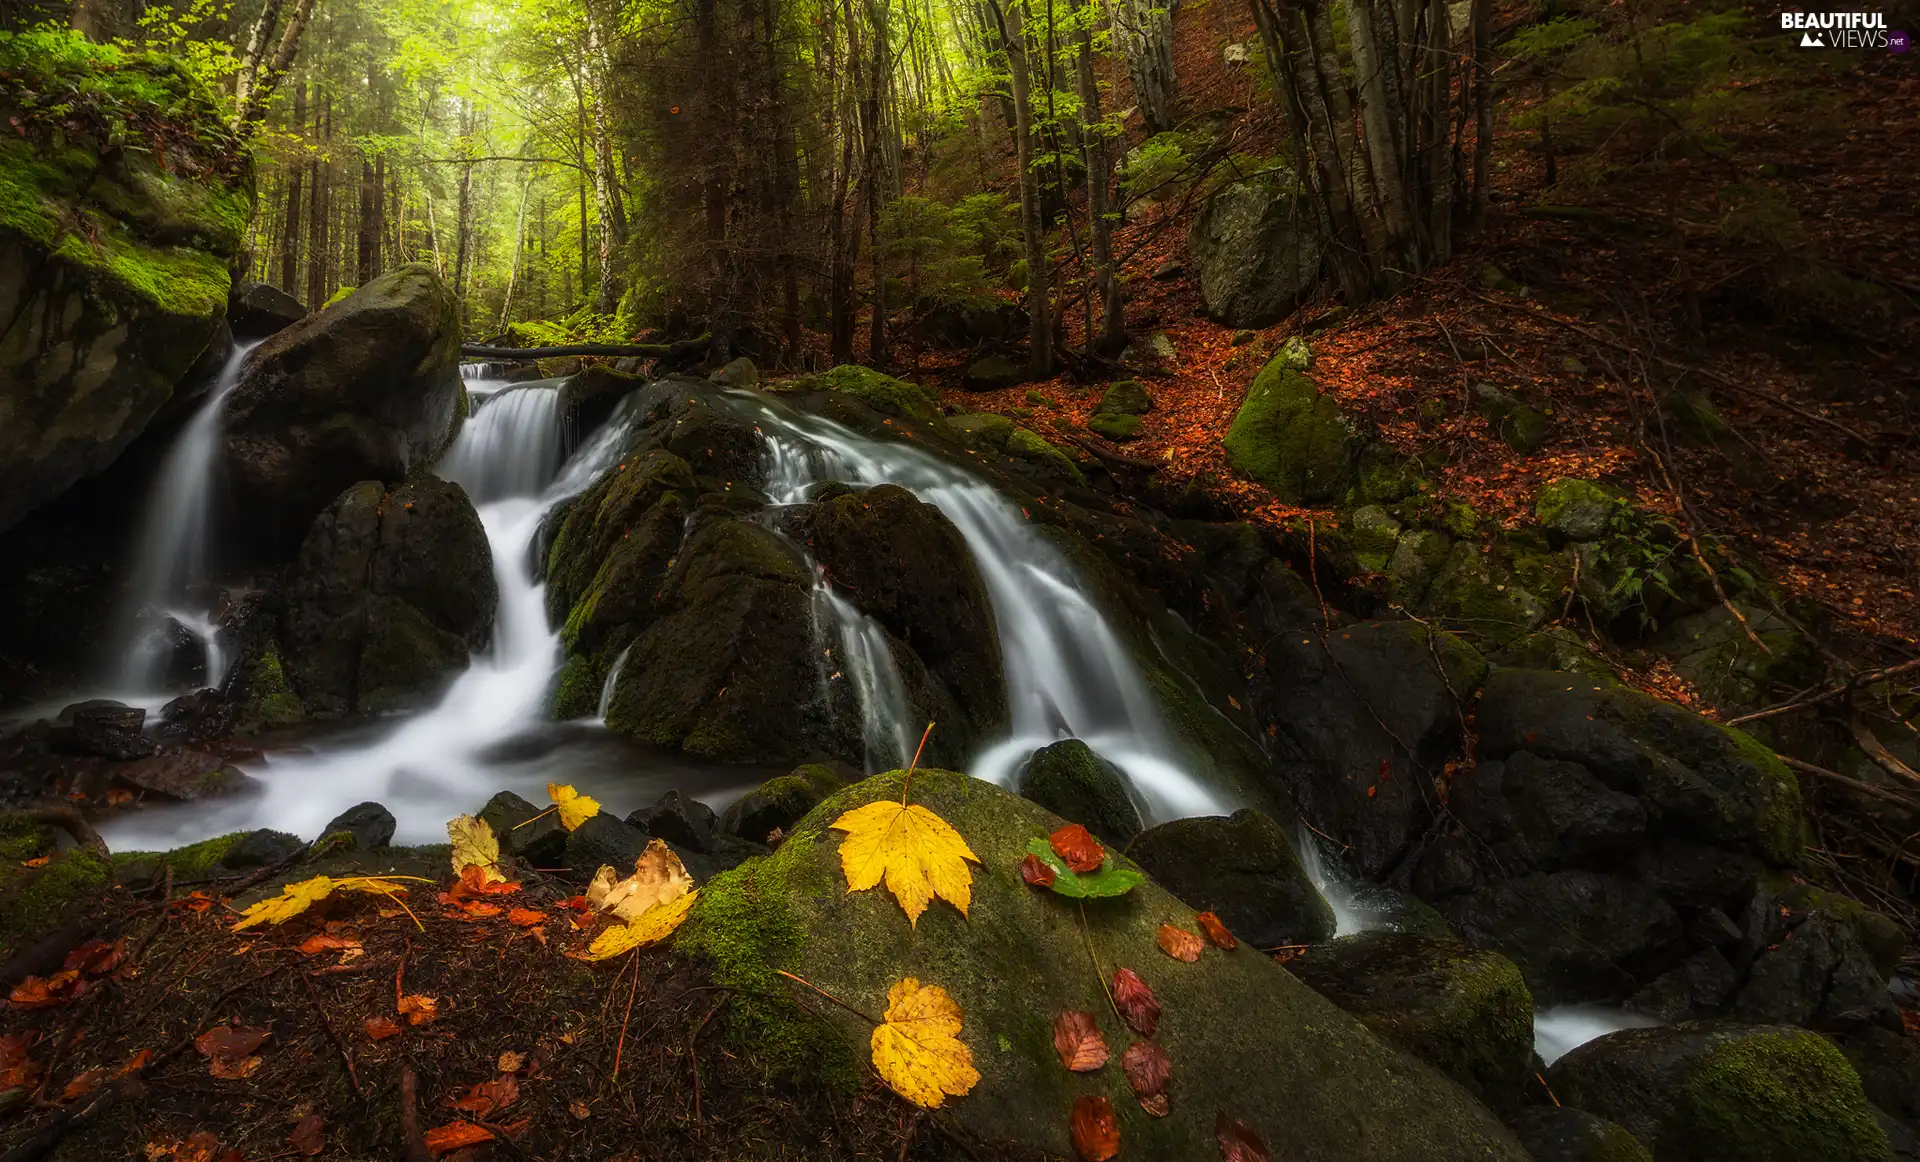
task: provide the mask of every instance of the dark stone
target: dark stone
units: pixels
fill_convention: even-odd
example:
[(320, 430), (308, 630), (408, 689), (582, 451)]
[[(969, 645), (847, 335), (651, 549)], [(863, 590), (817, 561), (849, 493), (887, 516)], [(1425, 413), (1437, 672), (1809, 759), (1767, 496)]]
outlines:
[(68, 705), (61, 710), (54, 721), (57, 726), (74, 726), (84, 719), (93, 723), (138, 731), (142, 728), (147, 712), (142, 708), (129, 706), (111, 699), (93, 699)]
[(1027, 334), (1030, 324), (1028, 313), (1020, 306), (987, 296), (967, 297), (926, 297), (915, 304), (917, 317), (911, 326), (913, 335), (933, 347), (947, 349), (970, 348), (982, 343), (1015, 341)]
[(1509, 1114), (1508, 1125), (1536, 1162), (1653, 1162), (1646, 1148), (1622, 1126), (1584, 1111), (1564, 1106), (1536, 1106)]
[(306, 843), (295, 835), (270, 829), (259, 829), (245, 835), (233, 844), (220, 861), (222, 866), (232, 869), (243, 869), (276, 866), (291, 860), (307, 847)]
[(1532, 1000), (1517, 967), (1502, 957), (1456, 941), (1385, 932), (1371, 932), (1314, 945), (1284, 965), (1288, 971), (1367, 1025), (1376, 1034), (1447, 1074), (1492, 1108), (1511, 1109), (1524, 1105), (1533, 1069)]
[(1746, 950), (1752, 958), (1730, 1012), (1751, 1021), (1800, 1025), (1841, 1032), (1869, 1024), (1900, 1029), (1900, 1017), (1886, 985), (1905, 942), (1894, 923), (1853, 901), (1802, 885), (1776, 883), (1756, 893), (1745, 914)]
[(1582, 869), (1527, 875), (1491, 883), (1465, 895), (1439, 900), (1435, 905), (1467, 941), (1502, 952), (1520, 966), (1537, 1001), (1543, 1005), (1626, 996), (1648, 975), (1670, 961), (1683, 945), (1679, 915), (1644, 882)]
[(198, 741), (223, 735), (231, 719), (231, 708), (221, 691), (209, 688), (182, 695), (166, 703), (161, 710), (160, 736), (170, 741)]
[(773, 831), (790, 832), (795, 824), (841, 785), (840, 779), (828, 767), (815, 764), (798, 768), (791, 774), (774, 778), (748, 792), (729, 806), (721, 817), (721, 830), (728, 834), (757, 843), (764, 843)]
[(218, 752), (185, 747), (169, 747), (152, 756), (116, 765), (111, 772), (116, 781), (138, 789), (185, 802), (251, 793), (259, 788), (258, 782), (231, 764), (227, 756)]
[(1856, 1071), (1868, 1098), (1880, 1109), (1920, 1130), (1920, 1041), (1911, 1035), (1876, 1026), (1865, 1026), (1839, 1039), (1840, 1048)]
[(1680, 908), (1708, 908), (1736, 911), (1748, 900), (1764, 865), (1753, 855), (1670, 837), (1661, 837), (1639, 854), (1639, 872), (1669, 902)]
[(308, 314), (307, 308), (295, 297), (268, 283), (255, 281), (238, 284), (229, 295), (228, 319), (235, 337), (241, 339), (259, 339), (272, 335), (301, 320)]
[(373, 851), (389, 846), (396, 829), (396, 820), (390, 811), (377, 802), (368, 801), (347, 809), (327, 824), (320, 832), (321, 839), (341, 831), (351, 836), (354, 850)]
[(629, 875), (651, 839), (647, 832), (624, 822), (616, 816), (603, 812), (588, 819), (565, 836), (563, 864), (572, 877), (582, 880), (590, 879), (602, 865), (614, 867), (617, 876)]
[(1715, 948), (1707, 948), (1693, 954), (1637, 992), (1626, 1003), (1626, 1008), (1667, 1023), (1713, 1016), (1738, 984), (1738, 976), (1724, 955)]
[(759, 381), (758, 371), (752, 360), (743, 356), (732, 360), (708, 378), (718, 387), (749, 388), (756, 386)]
[(139, 724), (144, 720), (144, 711), (135, 709), (130, 715), (127, 708), (92, 707), (75, 713), (71, 730), (72, 749), (79, 753), (92, 755), (119, 762), (126, 762), (151, 756), (158, 751), (158, 744), (142, 735)]
[(718, 831), (712, 839), (709, 851), (704, 854), (716, 873), (733, 869), (753, 858), (769, 855), (770, 850), (767, 846)]
[(622, 399), (647, 382), (644, 377), (619, 371), (597, 363), (585, 367), (567, 381), (564, 388), (566, 402), (576, 430), (583, 435), (599, 427), (612, 413)]
[(1262, 812), (1244, 809), (1229, 817), (1205, 817), (1176, 820), (1140, 832), (1125, 852), (1163, 887), (1197, 910), (1213, 911), (1238, 938), (1257, 947), (1313, 943), (1329, 938), (1335, 929), (1333, 911), (1308, 878), (1283, 828)]
[(1647, 811), (1636, 798), (1611, 790), (1577, 763), (1546, 760), (1522, 750), (1506, 760), (1484, 761), (1456, 781), (1449, 799), (1450, 813), (1469, 833), (1489, 846), (1496, 859), (1513, 871), (1583, 865), (1629, 853), (1644, 835)]
[(502, 791), (493, 796), (479, 814), (479, 818), (488, 824), (505, 854), (511, 854), (536, 867), (553, 867), (559, 865), (566, 849), (568, 833), (561, 825), (556, 813), (548, 812), (510, 791)]
[(1153, 402), (1145, 387), (1135, 380), (1121, 380), (1110, 385), (1094, 408), (1094, 415), (1142, 415), (1152, 410)]
[(1188, 247), (1208, 317), (1232, 328), (1258, 328), (1272, 324), (1294, 310), (1318, 282), (1323, 257), (1312, 209), (1291, 178), (1284, 177), (1243, 180), (1223, 187), (1208, 199), (1188, 230)]
[(1534, 452), (1544, 443), (1552, 423), (1547, 415), (1523, 403), (1508, 393), (1486, 383), (1477, 383), (1472, 387), (1476, 410), (1486, 419), (1503, 441), (1516, 451), (1526, 455)]
[(627, 823), (642, 829), (677, 846), (703, 853), (711, 852), (718, 825), (715, 813), (703, 802), (686, 797), (678, 789), (666, 791), (654, 806), (636, 810), (627, 817)]
[(1109, 845), (1124, 847), (1143, 829), (1140, 815), (1130, 797), (1124, 774), (1077, 739), (1068, 739), (1036, 750), (1019, 776), (1017, 792), (1071, 822), (1080, 823)]
[(994, 391), (1012, 387), (1027, 381), (1030, 377), (1029, 367), (1006, 356), (994, 355), (976, 361), (967, 367), (962, 380), (963, 389), (971, 391)]

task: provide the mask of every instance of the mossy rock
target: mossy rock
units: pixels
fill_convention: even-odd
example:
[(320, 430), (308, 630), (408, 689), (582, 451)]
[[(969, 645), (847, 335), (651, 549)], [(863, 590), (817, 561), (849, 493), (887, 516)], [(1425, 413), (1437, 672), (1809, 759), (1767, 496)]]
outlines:
[(245, 694), (235, 721), (235, 734), (251, 734), (263, 730), (281, 729), (297, 725), (306, 720), (306, 708), (287, 680), (277, 650), (269, 648), (256, 657), (247, 672)]
[(1130, 798), (1124, 776), (1079, 739), (1066, 739), (1035, 751), (1018, 778), (1018, 793), (1072, 822), (1081, 824), (1109, 845), (1123, 846), (1142, 830), (1141, 813)]
[[(867, 1058), (873, 1025), (774, 973), (790, 971), (863, 1013), (880, 1013), (891, 985), (907, 976), (948, 991), (964, 1014), (961, 1037), (982, 1077), (969, 1094), (948, 1100), (947, 1115), (970, 1136), (1068, 1155), (1068, 1111), (1077, 1096), (1099, 1094), (1111, 1100), (1132, 1157), (1177, 1159), (1216, 1158), (1214, 1121), (1222, 1109), (1255, 1130), (1277, 1156), (1300, 1162), (1422, 1162), (1437, 1158), (1528, 1162), (1524, 1152), (1490, 1113), (1437, 1073), (1391, 1047), (1247, 945), (1231, 953), (1209, 949), (1192, 965), (1160, 953), (1154, 935), (1162, 922), (1192, 927), (1192, 911), (1152, 883), (1085, 907), (1025, 885), (1017, 870), (1028, 843), (1060, 826), (1060, 819), (1009, 792), (950, 771), (892, 772), (852, 786), (817, 806), (772, 856), (718, 877), (705, 888), (678, 938), (678, 950), (710, 958), (718, 984), (735, 991), (726, 1019), (736, 1048), (791, 1076), (849, 1079)], [(954, 825), (976, 855), (968, 914), (937, 900), (913, 926), (884, 889), (848, 893), (840, 864), (841, 837), (827, 824), (858, 805), (904, 796)], [(1155, 1119), (1141, 1111), (1117, 1067), (1080, 1075), (1062, 1069), (1051, 1040), (1053, 1019), (1070, 1008), (1092, 1013), (1116, 1052), (1133, 1039), (1112, 1015), (1101, 981), (1087, 966), (1089, 941), (1106, 967), (1131, 966), (1155, 990), (1163, 1009), (1155, 1039), (1171, 1057), (1174, 1079), (1171, 1116)]]
[(1653, 1162), (1645, 1146), (1622, 1126), (1584, 1111), (1562, 1106), (1540, 1106), (1509, 1114), (1509, 1124), (1537, 1162)]
[(1403, 527), (1378, 505), (1367, 505), (1355, 510), (1348, 519), (1349, 535), (1355, 554), (1363, 568), (1369, 572), (1381, 572), (1385, 570), (1398, 544)]
[(965, 448), (1004, 451), (1014, 430), (1013, 421), (995, 413), (980, 412), (957, 415), (943, 421), (943, 426), (956, 442)]
[(1617, 1032), (1580, 1046), (1554, 1064), (1547, 1081), (1561, 1102), (1621, 1123), (1648, 1148), (1656, 1162), (1892, 1162), (1894, 1155), (1851, 1065), (1836, 1047), (1816, 1033), (1792, 1027), (1710, 1021)]
[(1101, 413), (1095, 412), (1087, 422), (1088, 429), (1103, 437), (1116, 443), (1131, 441), (1139, 436), (1143, 421), (1139, 415)]
[(1548, 415), (1522, 402), (1508, 393), (1483, 383), (1475, 385), (1473, 391), (1476, 409), (1508, 446), (1524, 455), (1536, 451), (1545, 441), (1551, 429), (1551, 420)]
[(1373, 1032), (1444, 1072), (1492, 1107), (1510, 1109), (1524, 1105), (1533, 1059), (1533, 1002), (1519, 968), (1503, 956), (1456, 941), (1389, 932), (1371, 932), (1314, 945), (1286, 964), (1289, 971), (1366, 1024)]
[[(1740, 606), (1744, 625), (1722, 604), (1676, 619), (1661, 633), (1655, 648), (1671, 660), (1675, 671), (1692, 683), (1713, 704), (1725, 710), (1751, 710), (1774, 701), (1776, 688), (1808, 686), (1820, 678), (1821, 662), (1811, 643), (1795, 626), (1770, 611)], [(1748, 632), (1758, 636), (1764, 648), (1755, 644)]]
[(757, 843), (764, 843), (773, 831), (787, 832), (803, 817), (841, 785), (841, 781), (827, 766), (810, 764), (796, 769), (793, 773), (772, 779), (751, 790), (727, 807), (721, 818), (720, 826), (726, 833)]
[(1515, 639), (1488, 653), (1486, 658), (1494, 666), (1525, 669), (1572, 672), (1613, 686), (1619, 683), (1614, 671), (1572, 630), (1559, 626), (1551, 626)]
[(1283, 350), (1256, 377), (1224, 440), (1229, 464), (1290, 503), (1324, 503), (1342, 498), (1353, 483), (1356, 457), (1360, 442), (1354, 425), (1306, 374), (1289, 365), (1289, 355)]
[(1610, 532), (1615, 518), (1624, 503), (1617, 494), (1595, 482), (1578, 478), (1563, 478), (1544, 485), (1535, 501), (1534, 516), (1551, 535), (1564, 541), (1587, 542), (1600, 540)]
[[(81, 847), (61, 851), (40, 850), (40, 855), (52, 855), (48, 863), (38, 868), (22, 868), (16, 864), (0, 870), (0, 964), (63, 926), (92, 912), (112, 880), (110, 861)], [(5, 824), (12, 832), (15, 845), (24, 839), (18, 824)]]
[(1063, 478), (1077, 485), (1085, 485), (1085, 478), (1078, 466), (1057, 447), (1029, 429), (1017, 427), (1008, 438), (1007, 449), (1009, 454), (1027, 461), (1055, 476)]
[(992, 355), (976, 361), (967, 367), (963, 376), (963, 388), (970, 391), (995, 391), (1015, 386), (1030, 379), (1029, 367), (1003, 355)]
[(1472, 541), (1456, 541), (1444, 563), (1440, 565), (1418, 606), (1421, 612), (1440, 618), (1450, 627), (1496, 644), (1504, 644), (1526, 635), (1545, 622), (1552, 611), (1507, 568), (1503, 557), (1483, 552)]
[(1229, 817), (1200, 817), (1170, 820), (1141, 833), (1127, 848), (1127, 854), (1153, 876), (1157, 882), (1198, 911), (1213, 911), (1236, 936), (1258, 947), (1306, 944), (1327, 940), (1335, 931), (1335, 913), (1309, 879), (1284, 829), (1266, 813), (1245, 808)]
[(1424, 597), (1450, 555), (1453, 545), (1452, 538), (1445, 532), (1433, 529), (1412, 529), (1397, 537), (1394, 549), (1385, 564), (1385, 571), (1391, 580), (1394, 597), (1404, 605), (1413, 605)]
[(875, 411), (900, 418), (931, 420), (939, 413), (933, 399), (922, 389), (916, 385), (859, 365), (844, 364), (825, 371), (802, 377), (792, 383), (791, 390), (839, 392), (859, 399)]
[(1422, 490), (1426, 485), (1416, 458), (1401, 455), (1380, 441), (1369, 441), (1360, 452), (1357, 468), (1356, 494), (1360, 501), (1375, 504), (1390, 504), (1404, 499)]
[(1094, 415), (1143, 415), (1152, 409), (1153, 402), (1146, 388), (1136, 380), (1127, 379), (1115, 382), (1106, 391), (1094, 409)]

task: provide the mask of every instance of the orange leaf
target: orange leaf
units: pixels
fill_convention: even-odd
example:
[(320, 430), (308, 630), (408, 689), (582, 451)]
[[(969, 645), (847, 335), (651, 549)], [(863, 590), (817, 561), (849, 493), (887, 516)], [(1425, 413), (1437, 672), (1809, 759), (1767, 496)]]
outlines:
[(486, 918), (500, 915), (505, 910), (497, 905), (480, 901), (471, 901), (461, 900), (454, 903), (468, 918)]
[(1170, 1110), (1166, 1091), (1170, 1078), (1170, 1059), (1164, 1050), (1154, 1042), (1144, 1040), (1133, 1043), (1122, 1055), (1121, 1068), (1142, 1107), (1152, 1117), (1165, 1117)]
[(53, 857), (50, 854), (21, 861), (21, 866), (27, 868), (36, 868), (43, 867), (50, 863)]
[(109, 1071), (104, 1067), (99, 1067), (82, 1072), (72, 1078), (64, 1088), (61, 1095), (61, 1100), (70, 1100), (86, 1095), (96, 1088), (101, 1081), (106, 1079)]
[(470, 1122), (461, 1121), (440, 1126), (426, 1132), (423, 1141), (430, 1153), (437, 1156), (468, 1146), (493, 1140), (495, 1136), (491, 1131)]
[(289, 1141), (300, 1155), (311, 1157), (321, 1155), (325, 1150), (324, 1128), (324, 1119), (316, 1114), (310, 1114), (299, 1121), (289, 1136)]
[(463, 1096), (448, 1100), (451, 1107), (474, 1115), (479, 1118), (486, 1118), (495, 1111), (511, 1105), (519, 1099), (518, 1081), (510, 1074), (505, 1074), (495, 1080), (476, 1084)]
[(489, 883), (486, 879), (487, 869), (476, 865), (469, 864), (461, 869), (459, 879), (453, 886), (450, 894), (456, 899), (480, 896), (511, 894), (520, 890), (521, 884), (516, 881), (501, 881)]
[(1098, 871), (1105, 859), (1105, 850), (1095, 837), (1081, 824), (1069, 824), (1049, 835), (1049, 842), (1052, 849), (1077, 875)]
[(1271, 1162), (1271, 1157), (1263, 1141), (1240, 1121), (1229, 1118), (1222, 1112), (1217, 1115), (1215, 1130), (1217, 1143), (1223, 1162)]
[(1151, 1037), (1156, 1029), (1161, 1009), (1157, 998), (1149, 986), (1132, 969), (1121, 967), (1116, 970), (1113, 982), (1113, 1000), (1126, 1022), (1143, 1037)]
[(528, 927), (542, 924), (550, 917), (544, 911), (519, 907), (515, 907), (509, 911), (508, 916), (509, 922), (517, 926)]
[(326, 934), (314, 934), (302, 942), (298, 947), (298, 951), (305, 955), (311, 956), (328, 950), (357, 949), (362, 948), (362, 943), (357, 939)]
[(1212, 911), (1204, 911), (1197, 914), (1196, 920), (1209, 940), (1220, 949), (1230, 951), (1236, 948), (1239, 942)]
[(1090, 1072), (1102, 1068), (1108, 1061), (1109, 1051), (1092, 1014), (1085, 1011), (1074, 1010), (1063, 1012), (1056, 1020), (1053, 1033), (1054, 1045), (1065, 1069), (1076, 1072)]
[(23, 980), (10, 991), (9, 1000), (14, 1006), (25, 1009), (49, 1007), (66, 1003), (70, 998), (65, 994), (77, 978), (77, 973), (70, 971), (61, 971), (48, 978), (29, 976)]
[(1020, 872), (1023, 880), (1032, 887), (1050, 888), (1056, 878), (1054, 868), (1029, 852), (1021, 861)]
[(363, 1023), (363, 1029), (369, 1038), (378, 1041), (399, 1034), (402, 1030), (398, 1023), (390, 1018), (383, 1016), (377, 1016), (366, 1019)]
[(1070, 1134), (1075, 1150), (1085, 1162), (1103, 1162), (1116, 1156), (1119, 1149), (1119, 1131), (1115, 1114), (1110, 1102), (1105, 1096), (1090, 1095), (1077, 1098), (1070, 1111)]
[(437, 1017), (437, 999), (422, 995), (408, 995), (400, 998), (397, 1007), (399, 1013), (407, 1017), (408, 1023), (416, 1026), (430, 1023)]
[(1162, 924), (1155, 935), (1161, 949), (1168, 955), (1178, 960), (1189, 963), (1197, 962), (1204, 947), (1200, 937), (1170, 924)]
[(121, 961), (125, 950), (124, 937), (111, 943), (96, 940), (83, 944), (69, 952), (63, 964), (63, 969), (97, 976), (111, 972)]

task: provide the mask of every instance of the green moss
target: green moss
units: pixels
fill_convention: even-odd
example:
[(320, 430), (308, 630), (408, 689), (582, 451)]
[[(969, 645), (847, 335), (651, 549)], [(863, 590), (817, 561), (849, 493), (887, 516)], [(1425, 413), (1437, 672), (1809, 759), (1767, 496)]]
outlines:
[(57, 837), (52, 829), (21, 814), (7, 813), (0, 815), (0, 869), (48, 854), (57, 848)]
[(138, 865), (155, 865), (172, 868), (176, 881), (207, 876), (237, 841), (245, 837), (246, 832), (236, 832), (205, 840), (166, 852), (115, 852), (109, 859), (117, 876)]
[(1775, 752), (1738, 728), (1709, 724), (1728, 738), (1743, 759), (1754, 767), (1769, 784), (1766, 807), (1758, 828), (1761, 854), (1776, 865), (1787, 866), (1797, 863), (1806, 842), (1806, 824), (1801, 808), (1802, 798), (1796, 777)]
[(1139, 435), (1143, 422), (1139, 415), (1131, 414), (1114, 414), (1095, 412), (1087, 422), (1088, 429), (1112, 441), (1123, 442), (1134, 439)]
[(1064, 477), (1077, 484), (1085, 484), (1085, 479), (1079, 468), (1060, 449), (1029, 429), (1016, 427), (1007, 440), (1007, 450), (1010, 454), (1034, 464), (1056, 475)]
[(358, 288), (354, 286), (343, 286), (337, 290), (326, 300), (321, 309), (331, 306), (345, 299), (355, 293)]
[(1124, 380), (1112, 383), (1094, 409), (1094, 415), (1141, 415), (1151, 410), (1153, 405), (1151, 398), (1145, 387), (1135, 380)]
[(276, 729), (296, 725), (306, 720), (306, 712), (303, 704), (288, 682), (276, 651), (269, 649), (257, 658), (248, 676), (248, 694), (236, 719), (236, 732), (249, 733), (264, 729)]
[(953, 440), (964, 448), (1004, 450), (1014, 429), (1012, 421), (1001, 415), (983, 412), (958, 415), (942, 421), (944, 429)]
[(1689, 1104), (1686, 1136), (1699, 1162), (1748, 1162), (1754, 1160), (1821, 1159), (1825, 1162), (1891, 1162), (1891, 1149), (1860, 1086), (1857, 1074), (1841, 1052), (1823, 1037), (1807, 1031), (1795, 1030), (1731, 1038), (1713, 1047), (1689, 1072), (1683, 1087)]
[(1362, 568), (1370, 572), (1383, 572), (1396, 549), (1402, 530), (1401, 525), (1377, 505), (1368, 505), (1354, 511), (1348, 520), (1351, 543)]
[(597, 714), (601, 691), (607, 675), (607, 667), (598, 656), (572, 655), (567, 658), (556, 678), (552, 700), (552, 716), (558, 720), (570, 720)]
[(92, 906), (111, 881), (109, 862), (87, 850), (75, 848), (55, 854), (49, 864), (37, 869), (11, 869), (0, 885), (0, 961), (13, 956)]
[(1605, 537), (1622, 505), (1619, 496), (1595, 482), (1577, 478), (1564, 478), (1544, 485), (1536, 500), (1534, 515), (1542, 526), (1557, 536), (1572, 541), (1592, 541)]
[(1289, 503), (1322, 503), (1342, 498), (1352, 483), (1357, 445), (1355, 430), (1330, 396), (1322, 394), (1312, 379), (1290, 366), (1285, 352), (1267, 364), (1255, 379), (1224, 440), (1230, 466), (1269, 488)]
[(934, 401), (918, 386), (862, 366), (847, 364), (801, 378), (792, 384), (793, 390), (814, 391), (834, 391), (857, 397), (876, 411), (903, 418), (930, 420), (938, 414)]

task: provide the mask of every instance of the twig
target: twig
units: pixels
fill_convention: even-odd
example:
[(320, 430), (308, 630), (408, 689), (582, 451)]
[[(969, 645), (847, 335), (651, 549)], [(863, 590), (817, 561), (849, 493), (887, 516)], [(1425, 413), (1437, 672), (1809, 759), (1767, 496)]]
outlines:
[(882, 1022), (799, 976), (784, 970), (775, 969), (776, 974), (800, 984), (840, 1007), (874, 1025), (878, 1025)]
[(1728, 720), (1727, 725), (1739, 725), (1772, 717), (1821, 704), (1840, 698), (1849, 698), (1857, 689), (1875, 684), (1883, 680), (1920, 669), (1920, 657), (1885, 668), (1861, 672), (1845, 683), (1813, 696), (1798, 696), (1783, 703), (1753, 713)]
[(1920, 775), (1904, 763), (1877, 739), (1865, 722), (1855, 715), (1850, 722), (1851, 733), (1862, 749), (1875, 763), (1888, 773), (1920, 787)]
[(417, 1079), (411, 1064), (402, 1064), (399, 1081), (401, 1109), (401, 1129), (405, 1162), (432, 1162), (432, 1157), (427, 1148), (419, 1126), (417, 1094)]
[(311, 1001), (319, 1016), (324, 1030), (340, 1054), (356, 1097), (364, 1097), (364, 1092), (357, 1074), (357, 1069), (346, 1044), (336, 1030), (327, 1013), (310, 976), (303, 973), (301, 980)]
[(77, 845), (98, 856), (105, 857), (109, 854), (107, 846), (99, 835), (77, 809), (67, 804), (35, 804), (21, 809), (19, 815), (27, 820), (59, 828), (68, 832)]
[(615, 1059), (612, 1067), (610, 1081), (616, 1083), (622, 1059), (625, 1040), (638, 983), (639, 971), (639, 951), (636, 947), (630, 954), (633, 968), (633, 981), (630, 987), (628, 1000), (624, 1011), (620, 1034), (617, 1042)]
[(703, 1123), (701, 1105), (701, 1096), (697, 1047), (697, 1039), (710, 1020), (731, 997), (731, 993), (725, 993), (706, 1014), (690, 1035), (688, 1053), (691, 1066), (694, 1090), (694, 1108), (697, 1134), (701, 1128)]
[(1091, 935), (1085, 912), (1084, 899), (1078, 902), (1083, 937), (1096, 978), (1117, 1018), (1126, 1023), (1125, 1017), (1121, 1014), (1096, 955), (1091, 939)]
[(1317, 557), (1316, 522), (1309, 516), (1309, 574), (1320, 609), (1323, 629), (1330, 628), (1331, 624), (1328, 607), (1321, 589), (1317, 574)]
[(1795, 771), (1813, 775), (1839, 784), (1851, 790), (1898, 805), (1910, 810), (1920, 809), (1920, 800), (1893, 790), (1877, 787), (1851, 778), (1830, 770), (1784, 755), (1780, 755), (1781, 762)]

